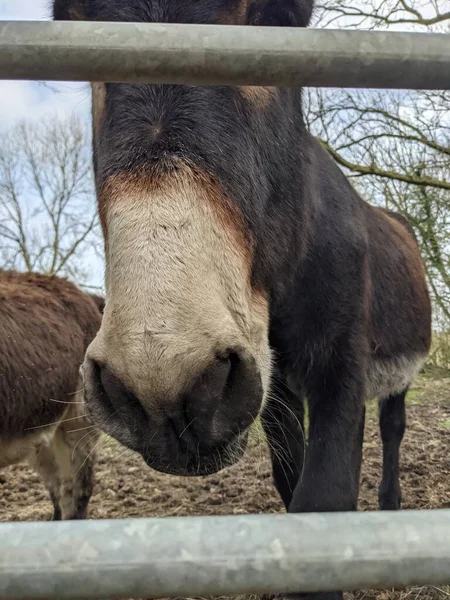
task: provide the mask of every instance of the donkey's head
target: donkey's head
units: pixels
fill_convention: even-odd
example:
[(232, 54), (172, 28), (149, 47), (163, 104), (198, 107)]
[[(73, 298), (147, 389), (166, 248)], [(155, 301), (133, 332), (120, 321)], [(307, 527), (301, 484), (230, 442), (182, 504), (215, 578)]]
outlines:
[[(282, 143), (286, 132), (295, 129), (291, 118), (296, 94), (271, 88), (246, 88), (152, 85), (92, 84), (94, 154), (99, 210), (105, 240), (107, 302), (100, 332), (88, 350), (84, 366), (86, 397), (90, 412), (104, 430), (143, 455), (148, 464), (157, 469), (178, 474), (205, 474), (234, 462), (245, 445), (247, 430), (261, 409), (270, 381), (269, 317), (270, 275), (260, 266), (274, 260), (285, 244), (270, 209), (274, 195), (284, 191), (275, 189), (279, 175), (289, 176), (290, 155)], [(298, 26), (308, 25), (313, 0), (54, 0), (55, 19), (76, 20)], [(271, 250), (262, 240), (271, 239)]]

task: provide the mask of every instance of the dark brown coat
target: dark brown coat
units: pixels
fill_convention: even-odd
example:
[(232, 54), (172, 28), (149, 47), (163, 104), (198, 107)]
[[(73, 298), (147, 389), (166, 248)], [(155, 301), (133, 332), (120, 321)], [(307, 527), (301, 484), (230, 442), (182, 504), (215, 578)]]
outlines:
[(67, 280), (42, 275), (0, 271), (0, 452), (0, 467), (26, 459), (41, 472), (50, 490), (55, 506), (55, 517), (67, 518), (84, 516), (92, 485), (92, 460), (87, 460), (81, 468), (91, 449), (90, 444), (76, 446), (81, 437), (75, 430), (92, 426), (86, 419), (79, 370), (87, 347), (95, 335), (101, 323), (98, 303)]

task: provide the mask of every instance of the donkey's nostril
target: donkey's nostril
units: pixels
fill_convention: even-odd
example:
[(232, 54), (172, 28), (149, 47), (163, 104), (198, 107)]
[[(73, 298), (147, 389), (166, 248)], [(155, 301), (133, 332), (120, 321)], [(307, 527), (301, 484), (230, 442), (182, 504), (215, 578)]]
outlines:
[(226, 384), (227, 387), (233, 385), (235, 382), (241, 361), (239, 354), (233, 351), (228, 354), (228, 359), (230, 366), (229, 372)]
[(187, 421), (192, 423), (192, 428), (196, 433), (197, 439), (208, 445), (225, 444), (247, 428), (258, 414), (262, 397), (260, 377), (253, 360), (239, 351), (232, 350), (217, 356), (215, 361), (197, 380), (186, 395), (184, 401), (184, 409)]
[(102, 425), (106, 424), (108, 429), (116, 429), (116, 425), (125, 425), (132, 437), (136, 438), (140, 436), (148, 424), (147, 416), (142, 406), (136, 397), (114, 373), (109, 367), (90, 359), (89, 371), (90, 377), (87, 398), (88, 407), (93, 407), (95, 414), (100, 409), (103, 416)]
[[(217, 408), (216, 402), (220, 402), (227, 390), (233, 383), (240, 360), (239, 356), (236, 352), (230, 351), (217, 356), (215, 361), (201, 376), (194, 385), (190, 392), (189, 396), (191, 403), (199, 402), (199, 409), (203, 407), (207, 412)], [(201, 400), (207, 398), (209, 401), (208, 406)]]
[(90, 359), (86, 367), (82, 368), (84, 373), (89, 375), (87, 382), (85, 379), (87, 399), (89, 401), (101, 402), (106, 409), (113, 410), (114, 408), (105, 391), (102, 381), (102, 365), (96, 361)]
[(196, 389), (198, 392), (203, 393), (207, 392), (210, 397), (219, 399), (221, 396), (231, 370), (231, 362), (229, 356), (222, 356), (217, 358), (213, 365), (208, 368), (202, 375), (199, 382), (200, 386), (194, 386), (194, 394)]
[(165, 396), (151, 392), (139, 399), (126, 384), (128, 374), (118, 375), (106, 361), (94, 360), (90, 355), (85, 358), (85, 395), (87, 407), (94, 422), (104, 431), (132, 450), (140, 452), (149, 466), (161, 471), (176, 474), (199, 475), (215, 472), (241, 455), (247, 439), (247, 429), (259, 412), (262, 399), (261, 378), (254, 358), (239, 348), (231, 350), (216, 356), (205, 371), (195, 373), (193, 383), (187, 385), (183, 394)]

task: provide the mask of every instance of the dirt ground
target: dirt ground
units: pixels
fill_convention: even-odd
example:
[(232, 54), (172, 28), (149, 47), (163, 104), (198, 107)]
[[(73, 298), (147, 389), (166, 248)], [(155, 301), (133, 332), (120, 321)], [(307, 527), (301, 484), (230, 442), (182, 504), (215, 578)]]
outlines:
[[(120, 518), (186, 515), (265, 513), (282, 511), (281, 503), (272, 485), (270, 466), (264, 443), (256, 443), (240, 463), (216, 475), (203, 478), (186, 479), (163, 475), (149, 470), (138, 456), (107, 440), (101, 442), (98, 448), (97, 481), (90, 507), (90, 517), (95, 518)], [(422, 509), (450, 508), (450, 376), (434, 375), (420, 378), (408, 396), (408, 427), (402, 447), (401, 468), (401, 479), (403, 494), (403, 509)], [(33, 520), (49, 520), (52, 510), (47, 494), (38, 477), (25, 466), (16, 466), (0, 471), (0, 521)], [(370, 408), (366, 427), (360, 497), (360, 510), (373, 510), (377, 508), (377, 490), (381, 469), (381, 452), (375, 406)], [(407, 590), (363, 591), (355, 594), (357, 600), (403, 600), (408, 597), (412, 600), (449, 600), (450, 588), (422, 587)]]

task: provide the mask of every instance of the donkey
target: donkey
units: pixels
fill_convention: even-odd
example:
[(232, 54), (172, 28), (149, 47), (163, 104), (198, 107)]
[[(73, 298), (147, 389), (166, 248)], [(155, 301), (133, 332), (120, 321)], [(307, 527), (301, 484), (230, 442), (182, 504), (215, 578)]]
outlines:
[(79, 371), (86, 350), (101, 325), (100, 297), (92, 298), (64, 279), (35, 274), (27, 274), (0, 270), (0, 403), (1, 407), (0, 432), (0, 468), (26, 460), (42, 477), (49, 491), (54, 508), (53, 520), (85, 518), (93, 484), (93, 441), (95, 429), (86, 414)]
[[(395, 217), (364, 202), (320, 144), (305, 129), (300, 88), (104, 84), (92, 84), (94, 164), (99, 210), (106, 250), (106, 305), (101, 329), (87, 351), (83, 368), (87, 408), (99, 427), (142, 455), (149, 466), (168, 473), (190, 475), (209, 474), (238, 460), (245, 448), (249, 427), (261, 413), (268, 439), (276, 442), (286, 427), (291, 433), (283, 443), (291, 467), (283, 474), (279, 461), (274, 460), (274, 477), (289, 512), (356, 510), (366, 397), (381, 397), (381, 426), (387, 460), (380, 497), (384, 508), (398, 506), (397, 472), (398, 448), (404, 425), (404, 396), (412, 380), (422, 366), (430, 345), (430, 303), (418, 246), (406, 227)], [(309, 25), (314, 0), (54, 0), (54, 19), (302, 27)], [(304, 458), (299, 430), (303, 394), (307, 398), (310, 419), (308, 449)], [(341, 597), (337, 592), (320, 594), (320, 598)], [(290, 409), (283, 415), (280, 401)]]
[(90, 297), (93, 299), (97, 306), (101, 314), (103, 315), (104, 310), (105, 306), (105, 300), (103, 296), (97, 295), (99, 294), (90, 293)]

